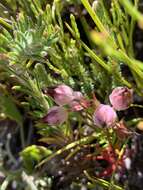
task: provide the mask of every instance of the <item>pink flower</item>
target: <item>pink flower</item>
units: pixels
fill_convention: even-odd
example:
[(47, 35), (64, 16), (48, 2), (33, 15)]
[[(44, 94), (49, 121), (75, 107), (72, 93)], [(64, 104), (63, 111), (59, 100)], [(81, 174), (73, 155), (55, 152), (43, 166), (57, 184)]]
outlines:
[(100, 104), (95, 111), (93, 116), (93, 120), (95, 124), (96, 125), (100, 125), (98, 126), (105, 125), (109, 126), (113, 124), (114, 124), (117, 118), (117, 115), (115, 111), (112, 107), (108, 105)]
[(71, 111), (80, 111), (84, 109), (85, 108), (89, 107), (89, 102), (84, 98), (83, 94), (79, 91), (73, 91), (73, 89), (66, 85), (62, 84), (63, 85), (60, 85), (55, 88), (50, 88), (46, 89), (45, 93), (51, 96), (54, 100), (57, 105), (61, 106), (68, 105), (71, 109)]
[(63, 85), (60, 85), (55, 88), (49, 88), (45, 90), (45, 93), (49, 95), (54, 99), (55, 103), (61, 106), (68, 105), (71, 107), (76, 107), (76, 108), (72, 110), (77, 111), (78, 111), (84, 108), (80, 105), (80, 101), (84, 99), (84, 97), (80, 91), (73, 91), (73, 89), (66, 85), (62, 84)]
[(64, 107), (56, 106), (53, 107), (49, 109), (47, 114), (43, 119), (44, 122), (49, 124), (50, 125), (59, 125), (63, 123), (67, 120), (68, 114), (68, 113), (65, 109)]
[(110, 102), (114, 108), (114, 109), (118, 111), (127, 109), (133, 101), (133, 92), (132, 90), (127, 88), (128, 87), (118, 87), (116, 88), (112, 91), (112, 92), (109, 97), (110, 101)]
[(72, 87), (71, 89), (69, 86), (63, 84), (61, 85), (59, 85), (56, 89), (55, 87), (54, 92), (53, 96), (55, 101), (58, 105), (65, 105), (70, 103), (74, 98)]

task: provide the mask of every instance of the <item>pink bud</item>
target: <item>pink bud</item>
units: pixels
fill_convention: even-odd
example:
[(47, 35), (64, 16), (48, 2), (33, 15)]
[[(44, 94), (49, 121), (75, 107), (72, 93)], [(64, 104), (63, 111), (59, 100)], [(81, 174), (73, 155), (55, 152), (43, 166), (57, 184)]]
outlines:
[(88, 100), (86, 100), (82, 93), (78, 91), (75, 91), (73, 92), (74, 100), (69, 104), (73, 112), (74, 111), (80, 111), (84, 109), (89, 107), (90, 105)]
[(100, 104), (95, 111), (93, 116), (93, 120), (95, 124), (96, 125), (100, 125), (98, 126), (105, 125), (109, 126), (113, 124), (114, 124), (117, 118), (117, 117), (116, 113), (112, 107), (108, 105)]
[(73, 94), (75, 100), (80, 100), (84, 98), (83, 95), (80, 91), (74, 91)]
[(65, 108), (59, 106), (55, 106), (49, 109), (47, 114), (43, 119), (43, 121), (49, 124), (50, 125), (59, 125), (65, 122), (68, 116), (68, 113), (65, 109)]
[(74, 99), (72, 87), (71, 89), (69, 86), (62, 84), (64, 85), (59, 85), (58, 87), (54, 89), (54, 98), (55, 102), (59, 105), (64, 105), (68, 104)]
[(73, 112), (74, 111), (80, 111), (84, 108), (83, 107), (80, 103), (80, 102), (83, 98), (83, 97), (82, 93), (78, 91), (74, 91), (73, 94), (74, 99), (71, 103), (70, 101), (70, 104), (69, 104)]
[(132, 90), (127, 88), (128, 87), (118, 87), (116, 88), (112, 91), (112, 92), (109, 97), (110, 101), (110, 102), (114, 108), (114, 109), (118, 111), (127, 109), (133, 101), (133, 92)]
[(69, 104), (72, 111), (79, 111), (83, 110), (83, 106), (77, 101), (73, 101)]

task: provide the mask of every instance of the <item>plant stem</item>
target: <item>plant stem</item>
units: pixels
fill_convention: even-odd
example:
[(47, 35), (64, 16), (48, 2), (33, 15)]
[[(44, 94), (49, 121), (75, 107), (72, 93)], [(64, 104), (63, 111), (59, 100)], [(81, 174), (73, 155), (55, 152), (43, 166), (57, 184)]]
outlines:
[(132, 17), (130, 25), (130, 29), (129, 32), (130, 30), (129, 37), (129, 55), (133, 57), (134, 57), (133, 44), (133, 32), (135, 24), (135, 21)]
[(94, 22), (97, 26), (100, 31), (103, 32), (105, 32), (108, 36), (108, 32), (107, 31), (101, 22), (97, 15), (93, 10), (88, 1), (89, 0), (81, 0), (81, 1), (88, 12), (92, 18)]
[(84, 49), (88, 52), (90, 56), (98, 62), (104, 69), (110, 73), (110, 70), (111, 72), (110, 66), (109, 66), (101, 59), (87, 46), (84, 42), (81, 42), (83, 47), (84, 47)]
[(93, 10), (91, 6), (88, 1), (89, 0), (81, 0), (82, 3), (93, 20), (97, 27), (100, 31), (101, 32), (105, 33), (109, 38), (112, 43), (112, 45), (116, 48), (117, 48), (117, 44), (116, 46), (115, 42), (111, 37), (109, 33), (104, 26), (97, 15)]
[[(133, 43), (133, 33), (135, 25), (135, 20), (132, 16), (129, 30), (129, 55), (133, 57), (134, 57)], [(135, 3), (135, 7), (136, 9), (138, 4), (137, 0), (135, 0), (134, 5)]]
[(131, 104), (130, 107), (134, 107), (143, 108), (143, 105), (133, 104)]
[[(92, 183), (97, 184), (107, 189), (110, 185), (110, 183), (108, 181), (94, 177), (91, 177), (85, 169), (84, 172), (85, 175)], [(123, 188), (119, 186), (114, 184), (113, 187), (117, 190), (123, 190)]]
[(17, 165), (17, 162), (12, 153), (10, 147), (11, 134), (9, 133), (7, 136), (6, 149), (8, 155), (10, 160), (12, 161), (14, 165)]
[(96, 134), (94, 132), (92, 135), (88, 136), (73, 142), (60, 149), (54, 153), (50, 156), (46, 158), (37, 165), (36, 168), (42, 165), (50, 160), (56, 156), (61, 154), (66, 151), (69, 150), (74, 147), (78, 145), (82, 145), (87, 144), (92, 141), (92, 140), (96, 138)]
[(95, 47), (94, 46), (94, 44), (91, 39), (89, 33), (89, 26), (84, 16), (81, 16), (80, 19), (80, 21), (82, 25), (84, 31), (89, 43), (91, 48)]
[(143, 15), (138, 11), (136, 6), (132, 6), (134, 5), (130, 2), (132, 1), (126, 0), (119, 0), (120, 2), (125, 8), (128, 13), (133, 19), (138, 21), (140, 23), (141, 29), (143, 26)]
[[(78, 40), (82, 45), (83, 47), (95, 61), (99, 63), (106, 71), (110, 73), (111, 71), (110, 66), (109, 66), (101, 59), (88, 47), (85, 43), (80, 40)], [(76, 38), (74, 31), (72, 29), (68, 24), (69, 23), (65, 23), (67, 27), (73, 36)]]
[(25, 143), (24, 130), (23, 124), (21, 124), (20, 129), (20, 135), (22, 148), (26, 147), (25, 146)]

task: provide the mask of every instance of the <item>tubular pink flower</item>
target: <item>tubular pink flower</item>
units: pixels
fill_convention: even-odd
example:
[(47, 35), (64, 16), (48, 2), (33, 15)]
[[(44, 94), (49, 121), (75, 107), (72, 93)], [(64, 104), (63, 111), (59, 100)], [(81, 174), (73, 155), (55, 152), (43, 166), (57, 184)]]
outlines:
[(63, 84), (61, 85), (60, 85), (56, 88), (54, 90), (54, 95), (53, 95), (55, 102), (59, 105), (65, 105), (70, 103), (74, 98), (72, 87), (71, 89), (69, 86)]
[(50, 125), (59, 125), (63, 123), (67, 120), (68, 116), (68, 113), (64, 107), (56, 106), (53, 107), (49, 109), (47, 114), (43, 119), (44, 122), (49, 124)]
[(55, 88), (47, 88), (49, 89), (45, 92), (49, 95), (54, 99), (55, 103), (59, 105), (60, 106), (68, 105), (71, 109), (71, 111), (80, 111), (87, 107), (88, 107), (88, 101), (84, 98), (83, 94), (79, 91), (73, 91), (73, 89), (66, 85), (62, 84), (63, 85), (60, 85)]
[(115, 111), (112, 107), (108, 105), (100, 104), (95, 111), (93, 115), (93, 120), (95, 124), (95, 125), (99, 125), (100, 126), (105, 125), (109, 126), (115, 123), (116, 119), (117, 119), (117, 115)]
[(111, 103), (114, 109), (118, 111), (127, 109), (133, 101), (133, 92), (132, 90), (127, 88), (128, 87), (118, 87), (116, 88), (115, 88), (109, 96), (110, 103)]

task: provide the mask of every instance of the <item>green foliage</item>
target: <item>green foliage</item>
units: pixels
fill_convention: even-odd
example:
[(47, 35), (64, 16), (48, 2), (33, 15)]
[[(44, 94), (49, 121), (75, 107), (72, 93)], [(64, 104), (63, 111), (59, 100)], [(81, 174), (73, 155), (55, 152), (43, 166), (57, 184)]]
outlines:
[(1, 95), (0, 98), (2, 108), (2, 112), (4, 112), (6, 116), (13, 120), (14, 120), (21, 125), (22, 123), (22, 117), (16, 106), (13, 101), (12, 97), (8, 96)]
[(35, 165), (44, 158), (52, 154), (52, 151), (42, 146), (31, 145), (31, 146), (26, 147), (20, 154), (23, 160), (23, 163), (25, 168), (29, 173), (33, 172)]

